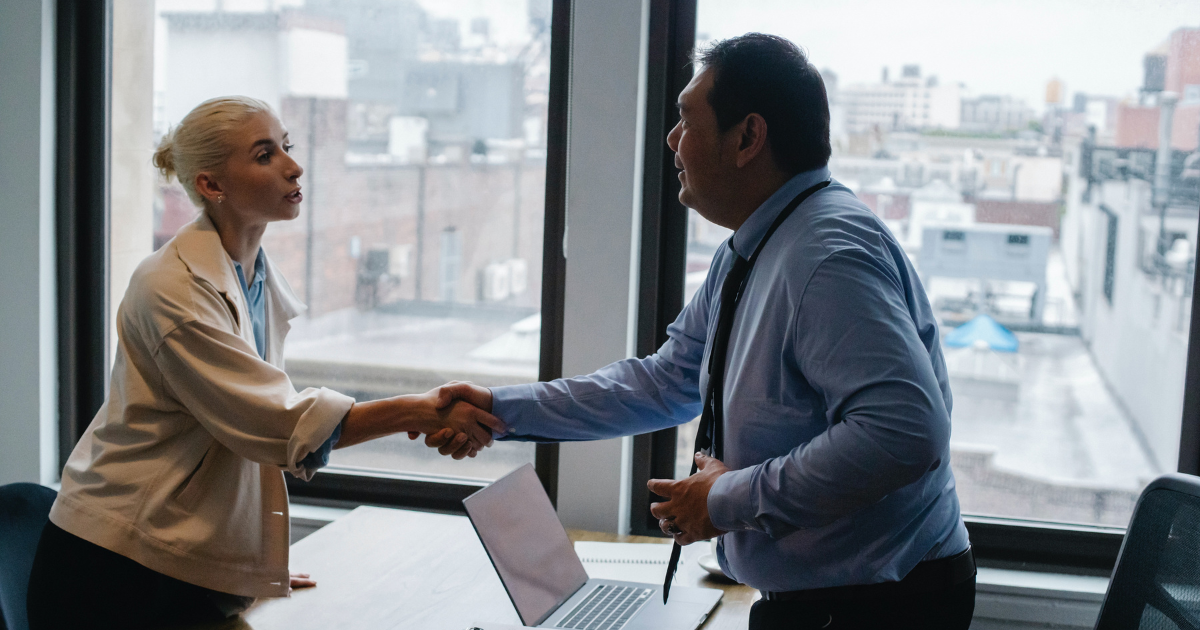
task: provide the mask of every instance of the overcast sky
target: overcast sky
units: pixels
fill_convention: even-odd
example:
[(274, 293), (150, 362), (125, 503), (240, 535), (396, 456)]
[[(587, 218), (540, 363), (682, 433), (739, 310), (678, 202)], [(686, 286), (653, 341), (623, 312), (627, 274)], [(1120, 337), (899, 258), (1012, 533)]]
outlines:
[(719, 39), (755, 30), (785, 36), (805, 48), (816, 66), (835, 70), (842, 84), (878, 81), (883, 65), (896, 77), (902, 64), (920, 63), (923, 75), (935, 74), (943, 81), (961, 81), (976, 94), (1010, 94), (1024, 99), (1031, 106), (1042, 109), (1047, 81), (1056, 76), (1065, 81), (1068, 95), (1079, 92), (1117, 96), (1134, 95), (1142, 80), (1142, 55), (1161, 44), (1174, 29), (1185, 26), (1200, 27), (1200, 0), (802, 0), (699, 0), (697, 34)]

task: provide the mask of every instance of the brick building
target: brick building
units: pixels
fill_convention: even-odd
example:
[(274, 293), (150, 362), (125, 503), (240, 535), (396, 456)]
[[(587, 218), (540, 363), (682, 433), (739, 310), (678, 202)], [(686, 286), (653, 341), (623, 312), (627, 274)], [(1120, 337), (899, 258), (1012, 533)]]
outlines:
[[(306, 195), (297, 220), (270, 225), (263, 245), (314, 316), (357, 306), (362, 310), (393, 302), (430, 301), (531, 311), (540, 306), (545, 153), (543, 133), (548, 85), (548, 35), (543, 31), (519, 46), (483, 39), (471, 50), (435, 37), (457, 22), (421, 19), (418, 4), (404, 1), (379, 15), (372, 3), (315, 2), (310, 11), (289, 9), (256, 13), (188, 11), (165, 13), (167, 64), (160, 125), (162, 132), (202, 100), (224, 94), (244, 94), (263, 99), (277, 109), (295, 146), (291, 154), (306, 170), (300, 181)], [(197, 212), (178, 185), (161, 184), (158, 196), (155, 243), (159, 247)], [(376, 27), (381, 14), (392, 26), (408, 26), (403, 38)], [(379, 59), (367, 54), (380, 42), (397, 44)], [(228, 73), (196, 73), (214, 65), (232, 68)]]
[[(1196, 150), (1200, 143), (1200, 28), (1181, 28), (1174, 31), (1158, 49), (1146, 57), (1147, 74), (1143, 88), (1146, 93), (1167, 92), (1174, 93), (1179, 98), (1173, 118), (1171, 141), (1172, 147), (1178, 150)], [(1125, 103), (1118, 106), (1115, 135), (1115, 146), (1131, 148), (1158, 149), (1158, 141), (1160, 108), (1157, 104)]]
[[(406, 254), (407, 261), (389, 261), (391, 269), (401, 271), (382, 280), (380, 301), (409, 300), (450, 301), (464, 305), (487, 300), (482, 285), (488, 266), (513, 260), (524, 261), (526, 288), (497, 302), (511, 306), (537, 308), (540, 300), (544, 181), (544, 157), (507, 161), (467, 158), (458, 163), (428, 164), (349, 164), (346, 155), (346, 103), (345, 99), (282, 98), (280, 114), (296, 145), (292, 155), (307, 171), (300, 179), (306, 196), (297, 220), (272, 224), (264, 237), (264, 247), (314, 316), (355, 305), (359, 274), (370, 251), (387, 251), (389, 255)], [(164, 188), (162, 228), (172, 233), (196, 212), (176, 184)], [(312, 262), (309, 276), (309, 227), (311, 223)], [(170, 236), (160, 231), (159, 242)]]

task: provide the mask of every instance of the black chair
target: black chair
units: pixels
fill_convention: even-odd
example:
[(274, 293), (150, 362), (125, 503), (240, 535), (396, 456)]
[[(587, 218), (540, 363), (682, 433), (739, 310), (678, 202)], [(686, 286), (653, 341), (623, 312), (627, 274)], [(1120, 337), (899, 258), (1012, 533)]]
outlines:
[(1122, 545), (1110, 584), (1096, 626), (1096, 630), (1200, 630), (1200, 478), (1181, 474), (1169, 474), (1156, 479), (1141, 494)]
[(29, 577), (38, 543), (56, 495), (54, 490), (33, 483), (16, 483), (0, 486), (0, 630), (28, 630), (26, 611), (26, 596)]

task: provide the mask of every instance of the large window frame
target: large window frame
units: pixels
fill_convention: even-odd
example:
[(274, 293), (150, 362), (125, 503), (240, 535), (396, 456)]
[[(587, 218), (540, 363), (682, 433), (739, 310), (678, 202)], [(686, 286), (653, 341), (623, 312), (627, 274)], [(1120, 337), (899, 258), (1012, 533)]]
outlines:
[[(60, 457), (63, 462), (105, 399), (107, 340), (109, 133), (112, 33), (112, 0), (57, 0), (56, 33), (56, 197), (58, 294)], [(691, 77), (690, 59), (695, 36), (696, 0), (650, 0), (640, 264), (636, 348), (639, 356), (651, 355), (666, 339), (666, 327), (682, 308), (687, 213), (678, 201), (672, 154), (665, 147), (665, 136), (678, 120), (674, 99)], [(571, 0), (553, 0), (542, 309), (543, 317), (539, 379), (550, 380), (561, 376), (565, 260), (562, 249), (565, 224)], [(1106, 574), (1113, 568), (1124, 533), (1123, 528), (1081, 526), (1014, 519), (966, 516), (974, 549), (982, 562), (1017, 568), (1047, 568)], [(289, 489), (298, 500), (328, 503), (367, 503), (462, 513), (461, 500), (481, 485), (418, 475), (365, 476), (323, 471), (309, 484), (289, 480)], [(630, 492), (630, 532), (661, 536), (647, 506), (656, 499), (645, 489), (648, 478), (673, 476), (677, 431), (671, 429), (634, 437)], [(1200, 307), (1194, 299), (1189, 333), (1178, 472), (1200, 476)], [(536, 468), (552, 500), (557, 498), (558, 445), (537, 445)], [(1194, 280), (1193, 296), (1200, 290), (1199, 275)]]
[(105, 399), (107, 386), (107, 303), (109, 238), (110, 106), (112, 42), (112, 0), (56, 1), (56, 154), (55, 175), (58, 363), (59, 461), (64, 462)]
[[(56, 116), (57, 120), (56, 208), (59, 360), (59, 458), (64, 463), (106, 397), (109, 351), (107, 297), (109, 282), (109, 232), (111, 72), (113, 0), (57, 0)], [(570, 60), (571, 0), (553, 0), (552, 9), (543, 260), (542, 317), (539, 380), (552, 380), (561, 376), (564, 302), (565, 260), (562, 247), (565, 228), (567, 107)], [(309, 483), (287, 476), (289, 495), (296, 501), (332, 505), (372, 504), (465, 514), (461, 500), (483, 487), (485, 482), (423, 474), (383, 471), (369, 475), (323, 469)], [(538, 444), (535, 449), (535, 469), (552, 501), (557, 503), (558, 444)]]
[[(666, 328), (682, 309), (687, 214), (677, 199), (679, 186), (671, 152), (665, 146), (665, 136), (678, 120), (676, 97), (691, 78), (691, 56), (696, 32), (697, 0), (650, 0), (650, 51), (647, 81), (644, 191), (640, 273), (641, 283), (637, 337), (637, 356), (651, 355), (667, 339)], [(995, 567), (1108, 575), (1115, 565), (1125, 528), (1068, 524), (1009, 518), (963, 515), (974, 550), (980, 561)], [(673, 478), (675, 469), (677, 429), (673, 428), (635, 437), (631, 486), (630, 532), (635, 534), (663, 536), (649, 510), (649, 503), (659, 500), (645, 489), (648, 478)], [(1178, 472), (1200, 476), (1200, 300), (1193, 300), (1188, 349)], [(1193, 296), (1200, 290), (1200, 273), (1194, 279)]]
[[(636, 351), (639, 358), (653, 354), (668, 338), (665, 330), (683, 308), (684, 270), (686, 261), (688, 210), (677, 200), (681, 185), (675, 174), (674, 155), (666, 145), (666, 136), (679, 121), (676, 98), (692, 78), (691, 59), (694, 46), (697, 0), (649, 0), (648, 44), (645, 124), (638, 308), (636, 326)], [(630, 496), (630, 534), (663, 536), (648, 508), (652, 503), (663, 499), (647, 490), (646, 481), (652, 478), (673, 478), (675, 473), (677, 429), (672, 428), (633, 437), (633, 445)]]

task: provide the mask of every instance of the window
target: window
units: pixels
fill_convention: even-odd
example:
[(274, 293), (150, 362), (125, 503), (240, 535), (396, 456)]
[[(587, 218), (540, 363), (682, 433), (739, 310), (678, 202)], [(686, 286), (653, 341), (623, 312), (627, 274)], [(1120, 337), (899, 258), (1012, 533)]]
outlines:
[[(288, 372), (297, 388), (325, 385), (363, 400), (422, 392), (454, 378), (491, 386), (535, 381), (539, 378), (550, 60), (551, 0), (505, 3), (363, 0), (159, 0), (142, 12), (118, 5), (114, 15), (114, 48), (146, 51), (143, 58), (116, 58), (112, 89), (115, 100), (139, 104), (144, 115), (114, 121), (113, 170), (130, 176), (113, 178), (112, 306), (120, 299), (134, 265), (198, 214), (177, 182), (164, 182), (148, 165), (149, 150), (194, 106), (211, 97), (238, 93), (268, 101), (289, 130), (305, 193), (299, 219), (269, 225), (262, 246), (309, 310), (293, 322), (285, 352)], [(472, 482), (494, 479), (535, 458), (534, 444), (498, 443), (475, 460), (453, 461), (401, 434), (334, 452), (328, 472)], [(136, 72), (136, 61), (154, 72)]]
[(1182, 104), (1189, 105), (1200, 104), (1200, 84), (1190, 84), (1184, 86)]
[[(754, 30), (782, 35), (805, 48), (825, 78), (831, 104), (833, 154), (830, 171), (880, 217), (915, 263), (937, 315), (954, 398), (952, 460), (965, 515), (1123, 527), (1145, 482), (1179, 466), (1198, 213), (1196, 181), (1172, 169), (1167, 207), (1153, 207), (1153, 149), (1157, 145), (1158, 95), (1143, 92), (1142, 57), (1161, 48), (1173, 56), (1165, 89), (1183, 92), (1186, 73), (1200, 70), (1200, 30), (1195, 27), (1196, 2), (1131, 3), (1097, 12), (1092, 2), (1067, 2), (1029, 12), (1000, 11), (986, 2), (840, 3), (698, 0), (697, 45)], [(931, 103), (956, 102), (945, 119), (912, 118), (901, 101), (879, 102), (872, 97), (889, 86), (937, 75), (929, 88)], [(711, 254), (726, 235), (693, 213), (689, 227), (686, 274), (689, 291), (703, 280)], [(1016, 346), (1015, 353), (969, 334), (972, 322), (993, 322)], [(1141, 224), (1154, 235), (1169, 234), (1171, 243), (1151, 248), (1152, 263), (1142, 265), (1134, 254)], [(694, 425), (678, 431), (677, 476), (688, 473)], [(1070, 166), (1062, 157), (1077, 151), (1103, 153), (1107, 170)], [(1176, 109), (1176, 125), (1195, 127), (1195, 108), (1185, 98)], [(1176, 165), (1197, 148), (1175, 149)], [(903, 75), (888, 84), (889, 69)]]
[(441, 235), (440, 270), (440, 297), (442, 302), (454, 304), (457, 300), (460, 269), (461, 247), (461, 235), (456, 229), (451, 227), (444, 229)]
[(1104, 296), (1110, 306), (1113, 302), (1114, 287), (1116, 276), (1116, 262), (1118, 231), (1118, 216), (1106, 206), (1102, 205), (1100, 207), (1105, 216), (1105, 235), (1103, 289)]

